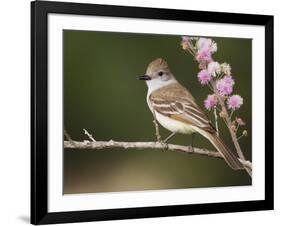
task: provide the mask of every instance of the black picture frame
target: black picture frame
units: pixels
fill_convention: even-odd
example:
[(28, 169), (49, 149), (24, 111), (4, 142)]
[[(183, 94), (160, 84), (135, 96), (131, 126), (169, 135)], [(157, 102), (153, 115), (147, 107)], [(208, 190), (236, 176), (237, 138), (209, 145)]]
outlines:
[[(274, 101), (273, 88), (273, 16), (215, 12), (210, 12), (153, 8), (131, 7), (88, 4), (55, 2), (36, 1), (31, 3), (31, 224), (38, 224), (78, 222), (106, 220), (156, 217), (203, 214), (247, 211), (270, 210), (274, 209), (273, 152), (273, 127), (274, 123), (273, 114)], [(265, 200), (235, 202), (213, 203), (181, 205), (149, 207), (114, 209), (82, 211), (60, 212), (52, 213), (48, 212), (48, 175), (47, 170), (48, 164), (48, 103), (48, 58), (47, 54), (48, 26), (47, 16), (51, 13), (81, 15), (108, 16), (130, 18), (140, 18), (170, 20), (207, 22), (231, 24), (261, 25), (265, 27), (265, 101), (265, 148), (266, 152), (265, 157)]]

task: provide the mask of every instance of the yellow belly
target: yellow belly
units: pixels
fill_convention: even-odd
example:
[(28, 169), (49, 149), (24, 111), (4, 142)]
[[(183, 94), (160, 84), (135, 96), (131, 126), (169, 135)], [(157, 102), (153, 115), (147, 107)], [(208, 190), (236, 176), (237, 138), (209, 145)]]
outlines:
[(184, 123), (168, 117), (158, 113), (159, 112), (155, 112), (157, 121), (165, 128), (170, 131), (172, 132), (184, 134), (190, 134), (196, 132), (196, 131), (193, 126)]

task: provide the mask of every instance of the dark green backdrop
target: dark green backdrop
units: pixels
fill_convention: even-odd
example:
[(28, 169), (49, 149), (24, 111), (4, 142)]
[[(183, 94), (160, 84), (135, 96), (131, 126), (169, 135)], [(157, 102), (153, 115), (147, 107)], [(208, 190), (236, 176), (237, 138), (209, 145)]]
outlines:
[[(87, 129), (98, 140), (137, 141), (155, 141), (155, 135), (152, 117), (146, 102), (146, 96), (147, 88), (144, 82), (136, 80), (136, 77), (145, 73), (148, 63), (156, 58), (161, 57), (166, 60), (177, 79), (190, 90), (201, 106), (209, 91), (207, 87), (202, 87), (197, 80), (198, 67), (191, 55), (183, 51), (180, 45), (181, 36), (156, 35), (121, 33), (77, 31), (65, 30), (63, 34), (64, 70), (64, 125), (74, 140), (83, 140), (88, 138), (83, 134), (83, 128)], [(251, 180), (245, 171), (235, 171), (229, 168), (223, 160), (208, 157), (184, 154), (175, 152), (146, 150), (141, 151), (129, 150), (102, 150), (98, 151), (88, 150), (76, 150), (64, 149), (64, 193), (81, 193), (122, 191), (156, 189), (167, 189), (220, 186), (249, 185)], [(234, 78), (236, 82), (234, 93), (240, 94), (244, 99), (244, 106), (237, 112), (247, 123), (246, 127), (250, 136), (241, 139), (240, 144), (247, 158), (251, 160), (251, 40), (247, 39), (225, 38), (214, 38), (218, 45), (218, 52), (214, 54), (214, 58), (221, 63), (225, 61), (231, 64)], [(199, 135), (195, 136), (194, 146), (213, 149), (209, 142)], [(190, 136), (176, 135), (170, 142), (178, 144), (190, 144), (191, 140)], [(220, 120), (220, 128), (221, 136), (229, 146), (233, 148), (228, 131)], [(164, 137), (170, 133), (161, 127), (161, 135)], [(213, 115), (209, 113), (210, 119), (213, 119)]]

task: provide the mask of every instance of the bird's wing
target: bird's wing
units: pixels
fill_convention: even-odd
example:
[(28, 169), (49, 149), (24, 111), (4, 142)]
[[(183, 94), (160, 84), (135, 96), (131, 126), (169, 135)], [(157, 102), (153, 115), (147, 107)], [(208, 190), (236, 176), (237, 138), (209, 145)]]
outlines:
[(191, 94), (185, 89), (179, 90), (171, 90), (167, 92), (155, 92), (150, 95), (149, 99), (150, 103), (154, 110), (161, 114), (174, 119), (182, 122), (199, 128), (211, 133), (215, 133), (215, 130), (207, 116), (195, 102)]

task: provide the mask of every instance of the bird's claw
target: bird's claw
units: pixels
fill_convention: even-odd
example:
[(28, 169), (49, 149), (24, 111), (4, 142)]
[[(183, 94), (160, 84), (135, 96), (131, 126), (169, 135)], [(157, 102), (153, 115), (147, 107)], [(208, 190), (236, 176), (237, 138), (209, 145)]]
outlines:
[(162, 146), (164, 146), (163, 150), (168, 150), (169, 146), (168, 148), (168, 143), (164, 142), (166, 141), (161, 140), (157, 142), (159, 142)]

